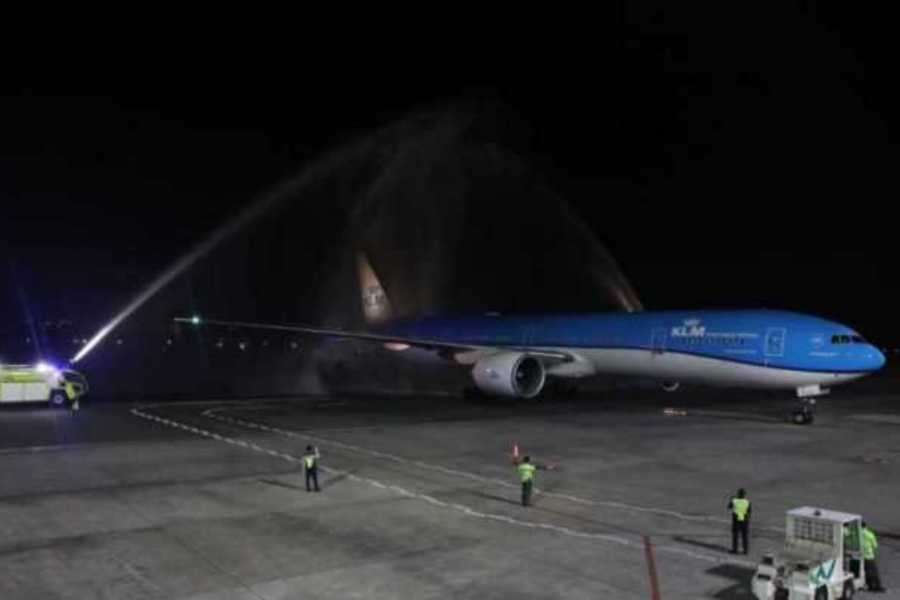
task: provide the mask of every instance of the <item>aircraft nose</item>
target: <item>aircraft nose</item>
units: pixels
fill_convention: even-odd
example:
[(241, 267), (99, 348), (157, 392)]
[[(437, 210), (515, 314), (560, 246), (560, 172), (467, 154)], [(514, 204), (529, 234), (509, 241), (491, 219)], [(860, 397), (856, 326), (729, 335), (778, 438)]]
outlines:
[(872, 364), (872, 370), (877, 370), (881, 368), (885, 365), (886, 359), (884, 354), (877, 348), (873, 346), (870, 346), (870, 354), (869, 354)]

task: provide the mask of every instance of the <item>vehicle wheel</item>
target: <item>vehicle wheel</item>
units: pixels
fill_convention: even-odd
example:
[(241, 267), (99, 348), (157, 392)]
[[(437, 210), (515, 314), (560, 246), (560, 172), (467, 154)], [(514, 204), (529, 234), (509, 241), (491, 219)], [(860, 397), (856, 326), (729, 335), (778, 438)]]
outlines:
[(816, 590), (814, 598), (816, 600), (829, 600), (828, 590), (826, 586), (821, 586)]
[(61, 390), (55, 390), (51, 392), (49, 400), (50, 405), (54, 407), (61, 407), (65, 405), (68, 399), (67, 395)]
[(843, 590), (841, 597), (841, 600), (852, 600), (855, 594), (855, 589), (854, 585), (852, 581), (846, 581), (844, 585)]

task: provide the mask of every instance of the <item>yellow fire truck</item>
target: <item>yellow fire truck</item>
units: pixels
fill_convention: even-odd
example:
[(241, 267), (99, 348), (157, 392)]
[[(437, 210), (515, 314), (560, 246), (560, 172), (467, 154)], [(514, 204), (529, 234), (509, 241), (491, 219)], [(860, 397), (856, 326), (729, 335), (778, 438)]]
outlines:
[(83, 375), (75, 371), (64, 369), (58, 369), (46, 363), (39, 363), (35, 365), (18, 365), (0, 364), (0, 405), (17, 403), (46, 402), (53, 406), (61, 407), (68, 403), (76, 403), (88, 390), (87, 382)]

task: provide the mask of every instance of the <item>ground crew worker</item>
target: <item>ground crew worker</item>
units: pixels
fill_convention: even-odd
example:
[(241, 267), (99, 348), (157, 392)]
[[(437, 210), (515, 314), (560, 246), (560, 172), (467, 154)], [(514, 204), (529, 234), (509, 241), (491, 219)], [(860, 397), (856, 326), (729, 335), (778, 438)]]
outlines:
[(865, 577), (868, 591), (883, 592), (887, 590), (881, 584), (876, 561), (876, 557), (878, 545), (877, 538), (874, 532), (868, 528), (866, 522), (862, 521), (862, 544), (863, 556), (865, 563)]
[(749, 534), (749, 522), (751, 514), (751, 506), (750, 502), (746, 497), (746, 491), (742, 488), (737, 491), (736, 496), (731, 498), (727, 508), (732, 513), (732, 554), (737, 554), (738, 542), (738, 537), (740, 534), (744, 554), (748, 554), (749, 546), (748, 542)]
[(524, 456), (521, 462), (517, 466), (517, 470), (520, 478), (522, 489), (521, 500), (522, 506), (529, 506), (533, 488), (534, 474), (537, 467), (530, 462), (530, 456)]
[(79, 398), (72, 383), (68, 381), (64, 381), (64, 387), (67, 397), (70, 398), (70, 404), (71, 410), (74, 414), (80, 410)]
[(514, 464), (516, 464), (522, 487), (522, 506), (529, 506), (532, 494), (534, 478), (536, 470), (552, 470), (556, 468), (556, 464), (544, 465), (545, 464), (532, 463), (529, 456), (524, 456), (520, 461), (514, 458)]
[(320, 492), (317, 475), (319, 454), (317, 448), (315, 448), (311, 445), (307, 445), (305, 454), (303, 456), (303, 462), (305, 470), (305, 478), (306, 488), (308, 492), (312, 491), (310, 484), (311, 478), (316, 492)]

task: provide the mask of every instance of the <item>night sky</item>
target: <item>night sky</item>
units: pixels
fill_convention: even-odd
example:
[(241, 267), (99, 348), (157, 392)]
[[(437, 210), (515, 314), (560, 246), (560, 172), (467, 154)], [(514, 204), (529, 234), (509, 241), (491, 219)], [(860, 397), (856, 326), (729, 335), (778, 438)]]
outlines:
[(428, 35), (393, 43), (388, 51), (371, 36), (343, 53), (321, 45), (331, 38), (233, 43), (201, 51), (153, 52), (103, 61), (59, 60), (52, 69), (12, 76), (3, 81), (0, 150), (0, 187), (4, 326), (23, 319), (18, 288), (41, 319), (72, 317), (136, 289), (252, 198), (324, 152), (419, 109), (462, 101), (501, 107), (503, 136), (574, 207), (618, 260), (648, 308), (753, 307), (786, 308), (835, 318), (886, 344), (900, 342), (900, 325), (893, 319), (900, 292), (896, 276), (896, 105), (887, 19), (873, 13), (831, 12), (808, 2), (757, 13), (665, 7), (665, 3), (631, 3), (627, 9), (570, 30), (554, 22), (552, 32), (521, 24), (443, 36), (422, 48)]

